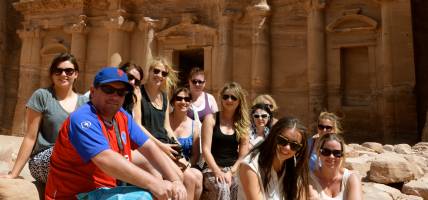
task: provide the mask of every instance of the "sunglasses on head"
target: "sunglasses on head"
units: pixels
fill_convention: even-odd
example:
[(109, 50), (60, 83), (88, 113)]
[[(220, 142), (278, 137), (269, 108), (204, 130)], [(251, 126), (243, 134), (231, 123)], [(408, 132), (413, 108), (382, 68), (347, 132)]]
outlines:
[(167, 77), (169, 73), (169, 72), (164, 71), (156, 68), (153, 68), (153, 73), (157, 75), (157, 74), (161, 73), (162, 78), (163, 77)]
[(332, 153), (334, 157), (339, 158), (343, 156), (343, 152), (340, 150), (332, 150), (325, 148), (321, 148), (320, 150), (320, 154), (324, 156), (330, 156)]
[(191, 84), (197, 85), (197, 84), (201, 85), (205, 83), (207, 81), (203, 80), (194, 79), (190, 81), (193, 83)]
[(130, 74), (127, 74), (128, 80), (130, 81), (134, 80), (135, 84), (135, 85), (140, 86), (141, 84), (141, 80), (137, 79), (137, 78)]
[(232, 95), (224, 94), (222, 97), (223, 100), (226, 100), (231, 99), (233, 101), (237, 101), (238, 99), (236, 96)]
[(75, 73), (75, 69), (71, 68), (64, 68), (66, 69), (60, 68), (56, 68), (53, 70), (53, 74), (57, 75), (58, 76), (62, 74), (64, 71), (66, 75), (69, 76), (73, 75)]
[(328, 131), (330, 131), (334, 128), (332, 126), (326, 125), (318, 124), (318, 129), (320, 130), (324, 130), (324, 129)]
[(291, 150), (296, 151), (300, 150), (302, 147), (302, 145), (296, 142), (288, 140), (288, 139), (280, 135), (278, 135), (277, 138), (277, 144), (283, 147), (287, 146), (288, 145), (289, 145)]
[(175, 101), (181, 102), (183, 100), (186, 102), (190, 102), (191, 100), (191, 98), (187, 96), (187, 97), (176, 96), (175, 99)]
[(260, 119), (265, 119), (269, 117), (269, 115), (267, 114), (253, 114), (253, 118)]
[(271, 104), (265, 104), (271, 111), (273, 109), (273, 105)]
[(121, 88), (119, 89), (109, 85), (100, 85), (99, 88), (102, 89), (100, 90), (106, 94), (112, 94), (116, 93), (118, 96), (122, 97), (126, 96), (129, 92), (129, 90), (125, 88)]

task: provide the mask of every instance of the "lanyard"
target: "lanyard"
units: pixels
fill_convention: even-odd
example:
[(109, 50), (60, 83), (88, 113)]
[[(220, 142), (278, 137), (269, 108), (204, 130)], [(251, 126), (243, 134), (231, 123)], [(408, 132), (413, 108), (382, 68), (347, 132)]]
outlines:
[(117, 141), (118, 146), (121, 153), (122, 154), (123, 154), (123, 150), (124, 150), (122, 139), (118, 126), (115, 119), (114, 121), (113, 119), (113, 124), (114, 128)]

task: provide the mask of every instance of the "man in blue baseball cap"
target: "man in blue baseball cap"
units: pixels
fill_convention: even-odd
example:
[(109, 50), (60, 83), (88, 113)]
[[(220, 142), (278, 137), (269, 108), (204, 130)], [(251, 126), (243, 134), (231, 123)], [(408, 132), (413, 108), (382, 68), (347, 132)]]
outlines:
[[(157, 146), (140, 128), (133, 119), (122, 107), (126, 95), (132, 91), (132, 85), (129, 84), (127, 76), (122, 70), (114, 67), (105, 67), (96, 74), (93, 85), (90, 90), (91, 96), (90, 102), (82, 106), (70, 115), (61, 128), (57, 141), (52, 154), (48, 179), (46, 186), (45, 199), (73, 199), (105, 191), (95, 189), (104, 187), (113, 188), (119, 183), (126, 182), (147, 190), (157, 199), (187, 199), (187, 194), (182, 181), (182, 177), (169, 167), (167, 158)], [(145, 156), (162, 175), (165, 180), (150, 173), (133, 164), (131, 154), (132, 149), (136, 149)]]

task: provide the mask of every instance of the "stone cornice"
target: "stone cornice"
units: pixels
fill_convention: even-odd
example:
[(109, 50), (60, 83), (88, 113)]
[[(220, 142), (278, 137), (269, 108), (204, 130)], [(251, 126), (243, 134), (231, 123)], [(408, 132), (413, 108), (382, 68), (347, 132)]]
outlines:
[(43, 13), (63, 10), (66, 9), (81, 9), (87, 7), (89, 0), (37, 0), (35, 1), (24, 1), (13, 3), (13, 5), (17, 11), (18, 11), (24, 14)]

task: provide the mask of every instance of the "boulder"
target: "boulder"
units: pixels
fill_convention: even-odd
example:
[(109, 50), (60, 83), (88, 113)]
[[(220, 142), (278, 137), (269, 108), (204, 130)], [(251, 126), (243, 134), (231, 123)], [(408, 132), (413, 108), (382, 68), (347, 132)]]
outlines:
[(394, 146), (394, 150), (396, 153), (403, 154), (411, 154), (413, 152), (411, 146), (407, 144), (398, 144)]
[(425, 175), (425, 176), (416, 180), (413, 180), (403, 185), (402, 192), (406, 194), (419, 196), (423, 198), (424, 199), (428, 199), (428, 174)]
[(39, 196), (38, 191), (35, 185), (31, 182), (27, 180), (21, 179), (0, 179), (0, 199), (11, 200), (40, 200)]
[(394, 152), (394, 146), (389, 144), (387, 144), (383, 146), (383, 150), (386, 151), (390, 152)]
[(420, 197), (419, 197), (411, 195), (407, 195), (403, 194), (397, 189), (382, 184), (374, 183), (362, 182), (363, 199), (368, 200), (424, 200)]
[[(4, 135), (0, 135), (0, 174), (7, 174), (8, 171), (12, 168), (17, 156), (23, 138), (21, 137), (9, 136)], [(30, 181), (34, 181), (34, 179), (31, 175), (28, 168), (28, 162), (24, 167), (20, 175), (23, 178)]]
[(383, 145), (379, 143), (373, 142), (366, 142), (362, 144), (361, 145), (361, 146), (366, 147), (373, 150), (377, 153), (382, 153), (384, 152)]
[(362, 151), (375, 152), (374, 150), (367, 147), (362, 146), (358, 144), (352, 143), (347, 145), (351, 147), (356, 151)]
[(428, 142), (420, 142), (416, 144), (412, 147), (413, 152), (417, 154), (421, 154), (425, 152), (427, 152), (428, 154)]
[[(370, 170), (368, 174), (368, 179), (377, 183), (387, 184), (392, 183), (406, 182), (415, 179), (418, 175), (417, 170), (413, 169), (412, 163), (409, 163), (402, 155), (394, 153), (384, 153), (377, 155), (370, 165)], [(415, 173), (416, 170), (416, 175)]]
[(357, 172), (361, 177), (365, 177), (367, 176), (367, 172), (370, 170), (370, 166), (371, 162), (374, 158), (375, 157), (367, 155), (363, 155), (359, 157), (347, 158), (346, 158), (344, 166), (346, 168)]
[(414, 170), (416, 177), (419, 178), (423, 176), (424, 174), (428, 173), (428, 159), (422, 156), (421, 156), (413, 154), (411, 155), (403, 155), (404, 158), (410, 163)]

